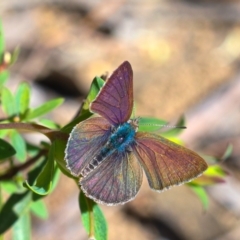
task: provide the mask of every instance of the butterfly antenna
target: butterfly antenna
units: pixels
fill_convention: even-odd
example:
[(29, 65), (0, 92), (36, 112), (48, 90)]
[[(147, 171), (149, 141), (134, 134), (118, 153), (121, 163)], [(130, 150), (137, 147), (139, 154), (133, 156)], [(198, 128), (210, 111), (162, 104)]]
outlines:
[(169, 128), (173, 128), (184, 129), (188, 128), (186, 126), (182, 126), (170, 125), (161, 125), (164, 127)]
[(182, 126), (170, 125), (166, 125), (152, 124), (148, 124), (151, 126), (159, 126), (160, 127), (174, 129), (175, 128), (182, 129), (186, 129), (187, 127), (186, 126)]
[(154, 126), (164, 128), (176, 129), (174, 128), (181, 129), (185, 129), (188, 127), (184, 126), (170, 125), (156, 124), (148, 123), (150, 124), (146, 123), (142, 123), (139, 125), (144, 126)]

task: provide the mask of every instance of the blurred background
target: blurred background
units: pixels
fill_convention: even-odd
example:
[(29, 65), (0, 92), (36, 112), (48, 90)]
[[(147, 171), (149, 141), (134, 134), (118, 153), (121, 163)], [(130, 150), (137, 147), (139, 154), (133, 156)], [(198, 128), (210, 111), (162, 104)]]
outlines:
[[(44, 0), (0, 0), (0, 15), (4, 28), (7, 50), (12, 51), (16, 46), (20, 46), (21, 52), (17, 62), (11, 69), (11, 78), (9, 82), (13, 91), (22, 80), (29, 82), (33, 89), (32, 106), (40, 105), (45, 101), (58, 96), (66, 97), (65, 103), (50, 117), (63, 126), (72, 119), (86, 95), (93, 78), (107, 72), (111, 73), (115, 69), (126, 59), (131, 63), (134, 71), (134, 89), (136, 108), (136, 116), (151, 116), (174, 122), (184, 113), (187, 120), (187, 128), (181, 136), (188, 147), (196, 151), (215, 156), (221, 156), (230, 142), (233, 146), (233, 155), (222, 165), (229, 173), (225, 183), (207, 188), (210, 199), (209, 209), (205, 212), (197, 196), (186, 186), (177, 187), (160, 194), (151, 191), (145, 179), (139, 194), (135, 200), (122, 206), (114, 207), (101, 206), (109, 224), (109, 239), (130, 240), (162, 239), (179, 240), (229, 240), (240, 239), (240, 92), (240, 4), (238, 0), (116, 0), (112, 1), (102, 0)], [(49, 212), (49, 218), (45, 221), (34, 218), (32, 239), (58, 240), (73, 239), (88, 239), (81, 223), (77, 200), (78, 190), (73, 181), (61, 175), (60, 183), (55, 192), (45, 199)], [(35, 141), (39, 140), (36, 134)]]

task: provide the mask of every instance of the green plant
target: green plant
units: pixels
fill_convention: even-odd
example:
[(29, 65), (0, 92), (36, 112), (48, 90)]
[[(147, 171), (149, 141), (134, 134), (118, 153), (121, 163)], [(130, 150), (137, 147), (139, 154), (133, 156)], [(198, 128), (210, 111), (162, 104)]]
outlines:
[[(89, 110), (89, 103), (94, 100), (105, 81), (98, 77), (94, 78), (88, 95), (85, 102), (80, 108), (76, 117), (69, 123), (63, 127), (54, 122), (42, 117), (56, 108), (63, 103), (63, 99), (60, 98), (49, 101), (36, 108), (32, 108), (29, 104), (31, 95), (31, 89), (29, 84), (23, 82), (18, 87), (14, 94), (5, 85), (9, 78), (9, 68), (16, 60), (18, 53), (17, 49), (11, 54), (5, 52), (5, 47), (1, 22), (0, 23), (0, 98), (2, 110), (5, 114), (5, 118), (0, 120), (0, 162), (1, 166), (0, 175), (0, 235), (3, 237), (4, 232), (11, 228), (13, 229), (13, 239), (30, 239), (31, 225), (31, 219), (30, 214), (32, 213), (41, 218), (46, 219), (48, 215), (47, 210), (42, 199), (51, 194), (57, 185), (61, 172), (74, 180), (79, 188), (78, 178), (72, 176), (66, 168), (66, 164), (64, 158), (64, 152), (69, 134), (74, 126), (78, 123), (90, 117), (92, 114)], [(79, 191), (79, 205), (83, 224), (90, 238), (95, 238), (99, 240), (107, 239), (107, 224), (104, 216), (99, 206)], [(209, 168), (204, 175), (188, 184), (200, 198), (205, 208), (207, 208), (207, 195), (203, 187), (206, 185), (222, 182), (226, 173), (217, 165)], [(49, 138), (50, 142), (42, 142), (37, 146), (32, 144), (22, 137), (21, 132), (23, 130), (37, 132), (43, 134)], [(152, 118), (142, 118), (140, 121), (141, 130), (148, 131), (156, 131), (160, 125), (166, 124), (166, 121)], [(183, 144), (177, 136), (183, 129), (172, 129), (162, 134), (166, 137), (178, 143)], [(231, 148), (229, 147), (226, 152), (225, 158), (231, 154)], [(178, 124), (183, 125), (185, 120), (181, 118)], [(3, 193), (9, 197), (3, 202)], [(22, 173), (28, 171), (26, 176)]]

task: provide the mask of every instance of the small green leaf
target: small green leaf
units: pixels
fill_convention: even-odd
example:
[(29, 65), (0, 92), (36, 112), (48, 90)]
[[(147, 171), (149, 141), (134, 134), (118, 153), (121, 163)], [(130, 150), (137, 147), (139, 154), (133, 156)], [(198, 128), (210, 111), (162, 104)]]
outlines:
[(15, 150), (9, 143), (2, 139), (0, 139), (0, 152), (1, 152), (0, 156), (0, 160), (2, 160), (10, 157), (16, 154), (16, 151)]
[(40, 119), (39, 122), (40, 124), (51, 129), (60, 129), (59, 125), (55, 123), (55, 122), (48, 119)]
[(51, 192), (53, 192), (57, 185), (59, 181), (60, 177), (60, 173), (61, 173), (60, 169), (59, 169), (57, 164), (55, 164), (54, 169), (53, 184), (52, 185)]
[[(88, 200), (82, 191), (81, 190), (79, 197), (79, 205), (81, 213), (81, 217), (83, 225), (89, 236), (90, 234), (91, 227), (93, 232), (93, 224), (92, 211), (92, 206), (93, 202), (89, 199)], [(90, 236), (88, 237), (92, 237), (94, 236)], [(92, 227), (91, 225), (92, 223)], [(93, 234), (95, 233), (91, 233)]]
[(45, 157), (44, 160), (40, 161), (32, 170), (28, 172), (28, 183), (29, 185), (33, 185), (36, 181), (36, 180), (39, 175), (43, 170), (43, 169), (45, 166), (47, 162), (47, 157)]
[(18, 47), (16, 47), (13, 52), (11, 56), (10, 66), (11, 65), (13, 65), (17, 60), (20, 53), (20, 48)]
[(93, 208), (94, 220), (94, 227), (95, 235), (97, 240), (106, 240), (107, 238), (107, 223), (105, 218), (100, 208), (97, 204), (94, 204)]
[(102, 87), (104, 85), (105, 81), (99, 77), (95, 77), (93, 81), (92, 82), (88, 95), (84, 103), (81, 108), (77, 117), (75, 118), (68, 124), (62, 128), (62, 131), (66, 133), (70, 133), (73, 127), (80, 122), (85, 120), (91, 116), (92, 114), (89, 110), (90, 103), (95, 99), (98, 93)]
[(227, 148), (224, 153), (222, 157), (221, 158), (222, 161), (224, 161), (230, 157), (232, 153), (233, 149), (232, 143), (231, 145), (230, 143), (227, 147)]
[(15, 183), (12, 181), (2, 181), (1, 184), (2, 189), (9, 194), (12, 194), (16, 192), (17, 191), (17, 187)]
[[(4, 129), (2, 130), (1, 128), (0, 133), (0, 138), (5, 138), (6, 136), (7, 134), (8, 136), (9, 130), (8, 129)], [(1, 124), (1, 123), (0, 122), (0, 124)]]
[(5, 70), (1, 72), (0, 70), (0, 90), (1, 88), (4, 84), (5, 84), (9, 77), (9, 71)]
[(26, 113), (29, 107), (30, 97), (30, 88), (28, 84), (26, 83), (21, 83), (18, 87), (17, 92), (16, 90), (15, 100), (15, 104), (17, 113), (22, 114)]
[(195, 185), (192, 185), (191, 183), (187, 185), (190, 186), (190, 187), (195, 193), (199, 198), (201, 201), (203, 205), (203, 208), (206, 210), (207, 209), (209, 205), (209, 201), (208, 196), (206, 191), (203, 187)]
[(17, 132), (18, 131), (13, 130), (10, 136), (12, 144), (16, 151), (16, 158), (21, 162), (25, 162), (27, 157), (26, 147), (26, 143), (22, 136)]
[(31, 238), (31, 226), (30, 213), (28, 209), (24, 214), (22, 214), (18, 220), (14, 225), (13, 228), (13, 240), (30, 240)]
[(51, 100), (38, 107), (34, 109), (28, 113), (25, 119), (28, 120), (30, 120), (46, 114), (54, 109), (63, 103), (64, 100), (62, 98), (58, 98), (58, 99)]
[(66, 147), (66, 141), (68, 140), (57, 139), (54, 141), (55, 147), (55, 155), (54, 157), (57, 164), (62, 173), (71, 178), (77, 178), (73, 176), (72, 176), (70, 172), (66, 167), (66, 163), (65, 158), (64, 160), (65, 155), (64, 151)]
[(27, 191), (26, 191), (22, 193), (16, 193), (11, 195), (3, 206), (1, 211), (0, 214), (0, 234), (4, 233), (7, 230), (19, 219), (19, 217), (23, 215), (29, 208), (31, 201), (31, 192)]
[(156, 131), (162, 128), (168, 123), (164, 120), (155, 118), (149, 118), (143, 117), (142, 119), (142, 116), (139, 120), (139, 131), (148, 131), (146, 132)]
[(12, 115), (16, 114), (15, 101), (13, 96), (9, 89), (5, 87), (3, 87), (2, 90), (2, 106), (3, 110), (8, 116), (12, 116)]
[(83, 110), (88, 110), (89, 108), (90, 103), (95, 99), (98, 93), (103, 86), (105, 82), (104, 80), (99, 77), (95, 77), (93, 80), (87, 97), (86, 100), (83, 105)]
[(107, 225), (106, 220), (101, 210), (97, 204), (93, 201), (85, 196), (83, 192), (81, 190), (79, 197), (79, 204), (81, 212), (81, 216), (84, 228), (85, 228), (89, 236), (89, 238), (94, 238), (97, 240), (106, 240), (107, 238)]
[(204, 175), (211, 176), (219, 177), (223, 177), (227, 175), (227, 173), (221, 166), (217, 165), (211, 165), (213, 166), (209, 166), (207, 170), (204, 173)]
[(37, 200), (39, 201), (33, 201), (30, 207), (31, 210), (33, 214), (42, 219), (47, 219), (48, 217), (48, 213), (45, 203), (41, 200)]
[(39, 195), (43, 195), (42, 196), (46, 195), (50, 192), (52, 185), (53, 178), (54, 172), (54, 155), (55, 147), (53, 143), (49, 150), (48, 159), (46, 164), (43, 169), (38, 176), (35, 184), (31, 186), (26, 179), (25, 184), (25, 186), (33, 192)]

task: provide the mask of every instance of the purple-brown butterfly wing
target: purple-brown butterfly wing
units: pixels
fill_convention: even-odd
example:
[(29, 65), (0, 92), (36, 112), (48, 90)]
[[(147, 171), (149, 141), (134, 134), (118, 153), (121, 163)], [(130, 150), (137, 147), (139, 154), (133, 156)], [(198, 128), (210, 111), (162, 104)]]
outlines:
[(149, 184), (152, 189), (157, 191), (161, 191), (175, 185), (179, 185), (183, 183), (187, 182), (196, 177), (200, 175), (203, 171), (207, 169), (207, 165), (203, 159), (198, 155), (192, 151), (174, 143), (158, 135), (144, 132), (138, 132), (136, 135), (136, 143), (133, 147), (134, 154), (136, 155), (142, 166), (146, 174)]
[(81, 189), (85, 192), (86, 195), (94, 200), (99, 203), (103, 203), (108, 205), (112, 205), (123, 204), (129, 201), (135, 197), (139, 190), (142, 183), (142, 168), (139, 162), (134, 155), (133, 152), (120, 152), (116, 151), (111, 154), (95, 169), (86, 176), (80, 180)]
[(123, 123), (128, 121), (131, 115), (133, 107), (133, 72), (131, 66), (129, 62), (125, 61), (117, 68), (106, 82), (100, 91), (95, 100), (91, 103), (90, 107), (91, 111), (100, 115), (108, 120), (111, 124), (115, 126)]
[(65, 152), (65, 158), (67, 163), (67, 167), (73, 175), (78, 176), (82, 173), (81, 172), (89, 163), (94, 157), (94, 156), (98, 154), (104, 145), (107, 141), (111, 133), (111, 126), (107, 120), (101, 117), (93, 117), (79, 123), (72, 131), (69, 138)]

